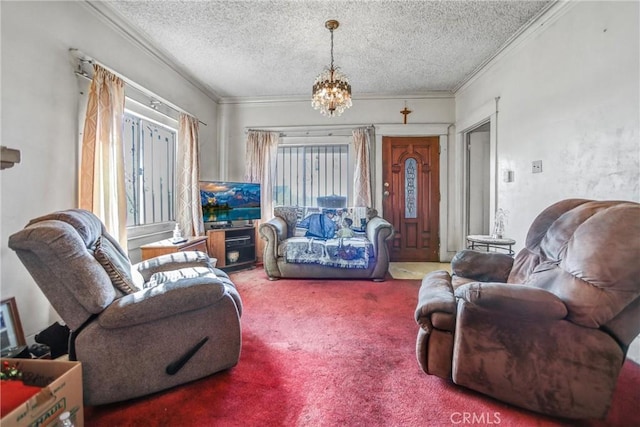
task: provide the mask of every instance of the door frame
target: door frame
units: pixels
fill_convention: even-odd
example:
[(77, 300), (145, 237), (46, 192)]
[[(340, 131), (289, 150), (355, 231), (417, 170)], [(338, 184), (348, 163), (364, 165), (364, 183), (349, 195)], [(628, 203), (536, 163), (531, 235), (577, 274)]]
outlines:
[(448, 183), (449, 170), (448, 166), (449, 160), (449, 132), (453, 124), (405, 124), (375, 125), (375, 150), (371, 150), (375, 157), (371, 164), (376, 164), (372, 183), (373, 193), (373, 204), (383, 218), (385, 216), (382, 207), (383, 179), (382, 148), (382, 137), (419, 137), (438, 136), (440, 149), (439, 174), (439, 188), (441, 197), (439, 208), (439, 222), (440, 244), (439, 257), (441, 262), (450, 260), (456, 250), (448, 251), (449, 231), (450, 222), (448, 216), (449, 208)]
[(460, 154), (456, 167), (460, 170), (462, 174), (461, 178), (462, 190), (459, 195), (460, 211), (461, 212), (459, 225), (462, 232), (457, 238), (459, 247), (462, 248), (466, 247), (466, 237), (468, 233), (468, 215), (469, 209), (467, 205), (468, 181), (468, 173), (466, 166), (468, 163), (468, 151), (466, 147), (469, 134), (483, 124), (489, 123), (490, 127), (490, 151), (489, 155), (490, 161), (489, 167), (490, 173), (490, 182), (489, 189), (490, 193), (489, 210), (490, 229), (495, 220), (495, 215), (498, 204), (498, 110), (499, 96), (494, 99), (472, 113), (469, 118), (458, 123), (460, 129), (457, 133), (456, 138), (456, 149)]

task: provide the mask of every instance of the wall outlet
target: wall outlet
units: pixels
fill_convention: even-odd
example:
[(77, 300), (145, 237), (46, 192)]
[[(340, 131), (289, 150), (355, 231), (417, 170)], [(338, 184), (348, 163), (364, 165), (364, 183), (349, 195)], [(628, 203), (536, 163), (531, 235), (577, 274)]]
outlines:
[(541, 173), (542, 171), (542, 160), (537, 160), (532, 162), (532, 173)]

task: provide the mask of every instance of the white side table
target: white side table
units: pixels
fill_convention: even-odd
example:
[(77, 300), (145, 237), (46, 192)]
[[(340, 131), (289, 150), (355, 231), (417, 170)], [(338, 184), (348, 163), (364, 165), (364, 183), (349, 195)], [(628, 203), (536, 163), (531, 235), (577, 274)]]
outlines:
[(514, 239), (502, 237), (503, 238), (496, 238), (489, 235), (469, 235), (466, 237), (467, 243), (467, 248), (472, 249), (483, 249), (487, 251), (503, 251), (513, 257), (514, 253), (512, 246), (516, 243)]

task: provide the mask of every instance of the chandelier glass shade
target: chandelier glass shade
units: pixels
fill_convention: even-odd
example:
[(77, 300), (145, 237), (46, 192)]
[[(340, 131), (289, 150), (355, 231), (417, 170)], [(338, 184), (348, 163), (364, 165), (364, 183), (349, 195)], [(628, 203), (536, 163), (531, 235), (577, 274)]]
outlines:
[(351, 86), (346, 75), (341, 72), (338, 67), (334, 67), (333, 48), (333, 32), (339, 25), (338, 21), (330, 20), (325, 23), (325, 27), (330, 30), (331, 36), (331, 63), (330, 68), (324, 70), (316, 79), (312, 89), (312, 105), (314, 109), (319, 110), (324, 116), (340, 116), (344, 110), (352, 106), (351, 93)]

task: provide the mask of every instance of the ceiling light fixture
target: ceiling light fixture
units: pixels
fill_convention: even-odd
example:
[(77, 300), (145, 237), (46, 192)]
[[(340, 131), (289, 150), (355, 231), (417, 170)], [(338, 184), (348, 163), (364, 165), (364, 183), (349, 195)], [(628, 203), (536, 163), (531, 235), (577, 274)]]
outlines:
[(314, 109), (319, 110), (324, 116), (340, 116), (345, 109), (352, 106), (351, 93), (351, 87), (346, 76), (340, 71), (338, 67), (334, 67), (333, 46), (333, 31), (338, 28), (339, 22), (335, 20), (327, 20), (325, 26), (331, 32), (331, 64), (329, 69), (325, 69), (316, 79), (312, 91), (312, 105)]

